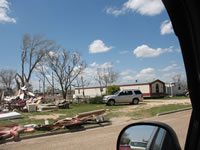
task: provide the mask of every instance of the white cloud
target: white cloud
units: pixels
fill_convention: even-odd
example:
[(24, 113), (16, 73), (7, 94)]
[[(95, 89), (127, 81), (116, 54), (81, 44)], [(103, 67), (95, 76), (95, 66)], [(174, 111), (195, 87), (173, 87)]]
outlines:
[(160, 27), (161, 33), (161, 35), (169, 34), (174, 32), (172, 26), (171, 22), (167, 20), (163, 21)]
[(134, 76), (126, 76), (122, 78), (122, 81), (125, 83), (127, 83), (131, 81), (132, 83), (134, 80)]
[(126, 70), (120, 73), (121, 76), (123, 76), (136, 73), (136, 71), (129, 69), (127, 70)]
[(171, 52), (173, 51), (173, 47), (172, 46), (168, 48), (163, 49), (161, 48), (154, 49), (149, 47), (150, 46), (146, 45), (142, 44), (144, 45), (139, 46), (135, 49), (133, 50), (133, 54), (135, 54), (137, 58), (138, 57), (155, 57), (161, 55), (163, 53), (167, 52)]
[(16, 19), (14, 18), (9, 17), (8, 14), (10, 10), (9, 8), (9, 4), (7, 0), (0, 0), (0, 23), (6, 23), (7, 22), (16, 23)]
[(89, 65), (92, 67), (97, 67), (99, 65), (95, 62), (94, 61), (93, 63)]
[(63, 55), (59, 52), (49, 51), (49, 56), (52, 57), (56, 57), (60, 55)]
[(120, 79), (117, 84), (128, 84), (136, 82), (135, 81), (135, 77), (130, 75), (126, 75), (128, 76), (124, 76), (121, 78)]
[(122, 9), (117, 9), (110, 7), (108, 8), (106, 8), (106, 12), (107, 14), (111, 14), (115, 16), (122, 15), (120, 14), (125, 14), (126, 10), (127, 11), (125, 7), (122, 7)]
[(97, 64), (96, 62), (92, 62), (94, 63), (88, 65), (90, 66), (86, 68), (81, 75), (82, 77), (83, 75), (84, 80), (87, 80), (90, 84), (90, 86), (99, 86), (99, 85), (95, 80), (95, 76), (97, 72), (97, 68), (103, 69), (106, 68), (113, 67), (112, 63), (110, 62), (106, 62), (102, 64)]
[[(37, 90), (35, 89), (39, 90), (39, 83), (38, 79), (36, 80), (31, 80), (30, 82), (34, 90)], [(40, 86), (43, 84), (41, 83), (40, 82), (41, 85)]]
[(151, 74), (155, 72), (155, 69), (153, 68), (147, 68), (142, 70), (141, 70), (139, 74)]
[(155, 69), (153, 68), (146, 68), (142, 70), (136, 75), (136, 79), (140, 81), (152, 81), (156, 78)]
[(126, 54), (130, 52), (126, 50), (125, 50), (124, 51), (120, 51), (120, 54)]
[(143, 69), (138, 73), (135, 75), (130, 75), (133, 74), (137, 73), (133, 70), (127, 70), (119, 74), (122, 76), (120, 80), (119, 79), (120, 84), (126, 84), (135, 83), (137, 79), (138, 84), (139, 83), (146, 82), (151, 82), (156, 79), (157, 79), (157, 74), (156, 76), (155, 69), (153, 68), (147, 68)]
[(167, 72), (176, 68), (177, 66), (177, 64), (173, 64), (171, 65), (166, 67), (160, 70), (162, 72)]
[(100, 65), (100, 68), (109, 68), (113, 67), (112, 63), (108, 62), (103, 63), (105, 64)]
[(176, 48), (175, 51), (177, 52), (181, 52), (181, 49), (180, 48)]
[(110, 46), (110, 47), (105, 46), (104, 42), (101, 40), (96, 40), (92, 42), (89, 46), (89, 53), (97, 53), (106, 52), (112, 49), (114, 47)]
[(84, 77), (90, 80), (91, 80), (91, 76), (93, 80), (93, 77), (96, 71), (94, 68), (87, 68), (85, 69), (83, 74), (86, 76)]
[(182, 77), (185, 78), (185, 74), (180, 72), (169, 72), (171, 73), (166, 73), (161, 75), (159, 78), (160, 79), (166, 82), (172, 82), (173, 81), (173, 77), (178, 74), (181, 74)]
[(150, 16), (154, 16), (160, 14), (164, 9), (164, 7), (161, 1), (162, 0), (128, 0), (128, 1), (124, 3), (121, 9), (117, 9), (112, 7), (107, 8), (106, 11), (109, 15), (110, 14), (117, 16), (123, 14), (124, 14), (129, 11), (135, 12), (140, 14), (143, 15)]
[(116, 63), (119, 64), (120, 62), (120, 60), (116, 60)]
[(106, 62), (102, 64), (98, 64), (95, 62), (93, 62), (93, 63), (88, 66), (90, 66), (94, 68), (95, 69), (100, 68), (104, 69), (102, 68), (108, 68), (113, 67), (112, 63), (110, 62)]

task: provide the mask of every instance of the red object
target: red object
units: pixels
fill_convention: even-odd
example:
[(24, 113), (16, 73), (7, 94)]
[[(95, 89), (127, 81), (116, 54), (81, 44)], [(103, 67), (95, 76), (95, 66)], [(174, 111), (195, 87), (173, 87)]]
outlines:
[(12, 136), (14, 140), (18, 140), (19, 138), (19, 132), (23, 129), (18, 126), (16, 126), (10, 129), (7, 129), (0, 131), (0, 136), (7, 135), (11, 136), (11, 138)]
[(120, 145), (119, 148), (119, 150), (132, 150), (129, 145)]

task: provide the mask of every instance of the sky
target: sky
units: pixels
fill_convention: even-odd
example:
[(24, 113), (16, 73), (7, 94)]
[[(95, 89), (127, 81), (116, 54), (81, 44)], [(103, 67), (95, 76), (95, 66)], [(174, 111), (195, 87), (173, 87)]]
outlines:
[[(118, 72), (120, 76), (117, 82), (119, 84), (135, 83), (136, 79), (139, 82), (148, 82), (159, 79), (165, 82), (171, 82), (174, 75), (181, 74), (184, 79), (185, 71), (181, 52), (178, 40), (174, 33), (169, 17), (161, 1), (159, 0), (97, 0), (72, 0), (74, 1), (61, 0), (0, 0), (0, 69), (14, 69), (20, 72), (20, 47), (22, 43), (22, 36), (27, 33), (31, 35), (36, 34), (44, 34), (46, 39), (54, 40), (63, 47), (68, 50), (77, 50), (80, 52), (82, 59), (86, 61), (87, 65), (84, 76), (86, 80), (90, 80), (91, 86), (97, 84), (94, 80), (94, 75), (98, 67), (107, 67), (112, 66), (114, 71)], [(37, 87), (38, 79), (34, 74), (31, 80), (33, 85)]]
[(155, 132), (157, 129), (157, 127), (156, 126), (148, 125), (137, 125), (139, 126), (135, 125), (137, 126), (133, 126), (126, 129), (124, 133), (126, 133), (132, 142), (133, 141), (141, 141), (139, 142), (145, 141), (149, 141), (155, 133)]

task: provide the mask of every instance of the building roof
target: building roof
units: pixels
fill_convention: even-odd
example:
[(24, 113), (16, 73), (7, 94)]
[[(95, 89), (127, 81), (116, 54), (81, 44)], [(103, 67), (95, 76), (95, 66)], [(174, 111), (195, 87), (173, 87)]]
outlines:
[[(166, 84), (164, 82), (158, 79), (151, 82), (143, 83), (141, 83), (129, 84), (119, 85), (115, 85), (120, 87), (129, 86), (137, 86), (146, 85), (150, 85), (156, 82), (160, 82), (164, 84)], [(88, 87), (83, 89), (95, 89), (98, 88), (96, 89), (102, 88), (106, 88), (106, 86), (99, 86), (95, 87)], [(79, 90), (84, 88), (75, 88), (75, 90)]]

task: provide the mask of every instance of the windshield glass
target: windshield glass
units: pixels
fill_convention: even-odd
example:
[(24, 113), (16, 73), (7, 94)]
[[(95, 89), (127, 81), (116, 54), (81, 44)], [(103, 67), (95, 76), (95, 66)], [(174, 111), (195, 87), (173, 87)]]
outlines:
[(113, 95), (117, 95), (121, 92), (119, 91), (118, 91), (113, 94)]
[[(67, 131), (66, 135), (60, 134), (56, 137), (52, 136), (44, 139), (36, 138), (21, 142), (5, 144), (3, 149), (45, 149), (63, 149), (74, 150), (79, 149), (104, 150), (116, 149), (114, 144), (121, 129), (132, 121), (153, 120), (157, 115), (162, 113), (191, 107), (184, 66), (178, 39), (174, 32), (172, 24), (161, 0), (37, 0), (0, 0), (0, 120), (0, 133), (5, 128), (7, 133), (18, 130), (16, 134), (0, 136), (0, 142), (5, 137), (9, 140), (16, 140), (20, 137), (41, 134), (47, 135), (55, 131)], [(173, 126), (178, 135), (185, 140), (191, 110), (159, 116), (154, 120), (164, 122)], [(132, 139), (127, 134), (120, 145), (129, 145), (130, 141), (143, 141), (142, 137), (138, 139)], [(28, 129), (21, 132), (22, 127)], [(107, 96), (105, 95), (119, 95), (119, 96)], [(68, 133), (72, 129), (76, 131)], [(120, 96), (119, 92), (124, 91)]]

